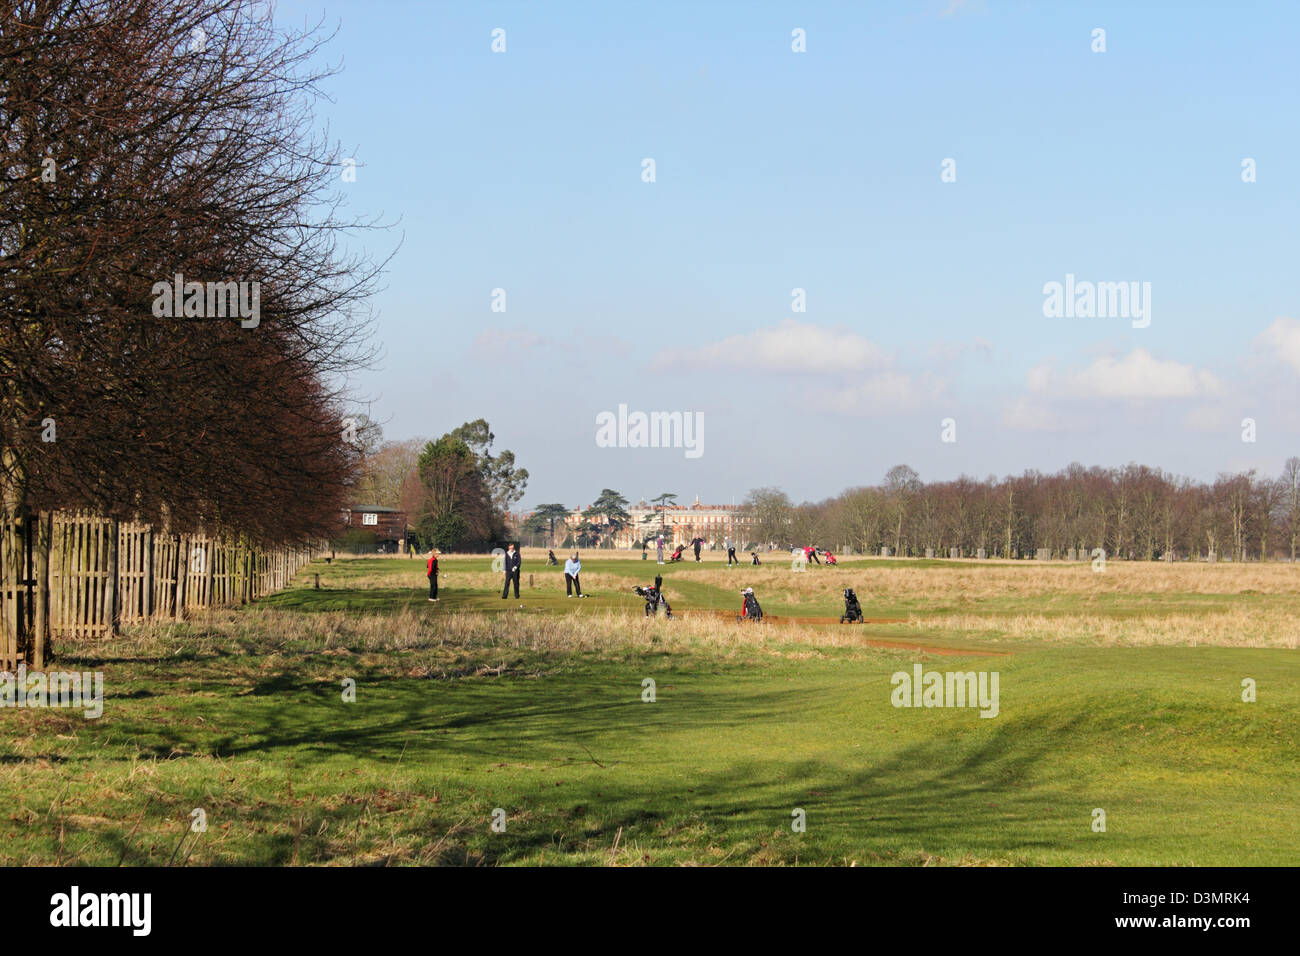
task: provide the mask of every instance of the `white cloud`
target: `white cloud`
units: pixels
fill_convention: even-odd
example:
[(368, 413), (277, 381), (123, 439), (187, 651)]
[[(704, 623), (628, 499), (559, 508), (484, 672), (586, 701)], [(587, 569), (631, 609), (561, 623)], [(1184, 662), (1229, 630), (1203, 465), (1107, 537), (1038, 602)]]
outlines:
[(1051, 365), (1041, 365), (1030, 370), (1026, 379), (1029, 389), (1036, 394), (1062, 397), (1134, 400), (1202, 397), (1223, 394), (1224, 384), (1209, 371), (1171, 360), (1156, 359), (1147, 349), (1138, 348), (1122, 358), (1102, 357), (1080, 371), (1059, 376)]
[(993, 344), (985, 338), (977, 338), (969, 342), (946, 342), (940, 341), (931, 344), (928, 351), (930, 358), (936, 361), (954, 362), (968, 355), (978, 355), (987, 359), (993, 356)]
[(1256, 339), (1257, 343), (1273, 352), (1278, 359), (1300, 372), (1300, 321), (1288, 318), (1278, 318)]
[(933, 397), (941, 388), (928, 381), (919, 385), (908, 373), (893, 371), (883, 371), (854, 382), (833, 392), (835, 407), (854, 414), (867, 415), (916, 407), (925, 398)]
[(1002, 423), (1004, 427), (1020, 431), (1056, 432), (1067, 430), (1068, 426), (1061, 416), (1049, 408), (1040, 400), (1033, 400), (1022, 397), (1014, 401), (1003, 410)]
[(1198, 405), (1189, 410), (1183, 418), (1183, 424), (1187, 429), (1202, 432), (1224, 434), (1236, 428), (1240, 420), (1240, 416), (1236, 416), (1222, 405)]
[(552, 344), (551, 339), (523, 329), (490, 328), (481, 332), (473, 339), (471, 347), (474, 352), (482, 354), (491, 353), (524, 351)]
[(889, 365), (890, 358), (879, 345), (855, 333), (842, 329), (832, 329), (788, 319), (776, 326), (726, 338), (717, 342), (691, 347), (672, 347), (661, 352), (654, 363), (661, 368), (738, 366), (775, 372), (816, 373), (849, 372)]
[(1037, 393), (1042, 393), (1052, 390), (1054, 370), (1050, 364), (1043, 364), (1030, 369), (1027, 375), (1027, 384), (1030, 390)]

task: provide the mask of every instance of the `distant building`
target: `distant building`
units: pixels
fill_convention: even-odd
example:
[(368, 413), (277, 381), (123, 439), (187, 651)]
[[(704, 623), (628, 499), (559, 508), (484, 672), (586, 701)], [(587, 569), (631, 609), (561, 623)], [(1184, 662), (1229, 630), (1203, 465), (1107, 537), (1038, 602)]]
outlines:
[(382, 553), (396, 553), (404, 551), (406, 542), (415, 536), (413, 530), (408, 528), (407, 514), (399, 509), (375, 505), (354, 505), (342, 513), (344, 531), (373, 532), (376, 551)]
[(665, 529), (665, 544), (688, 543), (696, 537), (704, 538), (707, 547), (722, 547), (725, 538), (731, 537), (739, 549), (749, 542), (750, 518), (741, 505), (707, 504), (701, 503), (698, 496), (690, 506), (677, 505), (664, 509), (643, 501), (628, 509), (632, 520), (616, 542), (616, 547), (637, 547), (644, 538), (657, 536), (662, 523)]
[[(646, 538), (652, 539), (659, 533), (662, 521), (666, 545), (673, 547), (679, 543), (688, 543), (696, 537), (702, 537), (707, 548), (721, 547), (725, 538), (730, 536), (739, 548), (750, 542), (749, 531), (750, 520), (740, 505), (703, 505), (697, 497), (692, 505), (676, 505), (666, 508), (659, 508), (643, 500), (627, 509), (630, 517), (626, 527), (610, 536), (613, 548), (638, 548)], [(585, 520), (582, 514), (586, 506), (572, 510), (564, 521), (564, 527), (556, 526), (556, 544), (561, 543), (567, 535), (575, 533)], [(520, 526), (529, 517), (529, 513), (519, 515)]]

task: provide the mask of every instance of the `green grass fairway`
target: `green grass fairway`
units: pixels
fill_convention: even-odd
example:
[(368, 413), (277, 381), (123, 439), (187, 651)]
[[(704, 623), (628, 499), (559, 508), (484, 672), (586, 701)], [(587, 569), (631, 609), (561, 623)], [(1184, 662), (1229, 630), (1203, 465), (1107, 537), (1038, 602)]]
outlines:
[[(589, 600), (565, 599), (561, 570), (526, 562), (522, 599), (502, 601), (487, 557), (443, 559), (443, 600), (430, 605), (419, 561), (358, 559), (312, 564), (290, 589), (251, 607), (124, 635), (110, 644), (60, 647), (60, 668), (105, 672), (104, 716), (92, 721), (71, 710), (0, 710), (6, 731), (0, 746), (0, 862), (77, 864), (742, 864), (1293, 865), (1300, 861), (1300, 661), (1293, 646), (1189, 646), (1166, 642), (1096, 643), (1091, 621), (1144, 629), (1172, 615), (1272, 613), (1299, 606), (1285, 584), (1251, 595), (1223, 575), (1219, 591), (1186, 592), (1094, 581), (1084, 568), (1062, 567), (1060, 592), (984, 594), (944, 576), (960, 573), (944, 562), (850, 562), (793, 576), (787, 563), (728, 571), (716, 560), (663, 567), (622, 556), (583, 561)], [(1000, 713), (989, 720), (975, 708), (893, 707), (891, 675), (920, 662), (926, 671), (998, 672)], [(646, 621), (631, 585), (649, 582), (659, 570), (680, 621)], [(843, 586), (857, 587), (867, 615), (899, 621), (851, 628), (817, 619), (839, 616)], [(774, 623), (736, 625), (741, 586), (754, 585)], [(933, 575), (934, 594), (891, 593), (891, 575)], [(188, 832), (195, 807), (206, 814), (206, 833)], [(958, 613), (984, 622), (977, 628), (944, 624)], [(1241, 700), (1245, 677), (1256, 681), (1257, 701)], [(356, 702), (342, 700), (347, 679), (356, 680)], [(1105, 832), (1093, 831), (1095, 809), (1105, 810)], [(645, 680), (654, 680), (655, 701), (642, 700)]]

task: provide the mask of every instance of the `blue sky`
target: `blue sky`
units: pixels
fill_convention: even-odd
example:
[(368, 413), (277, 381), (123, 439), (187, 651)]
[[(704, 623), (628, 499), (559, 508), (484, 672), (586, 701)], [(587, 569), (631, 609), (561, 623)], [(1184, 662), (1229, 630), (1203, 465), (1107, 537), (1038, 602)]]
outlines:
[[(1200, 478), (1251, 466), (1273, 476), (1300, 447), (1300, 305), (1296, 289), (1300, 170), (1300, 6), (1289, 4), (966, 2), (826, 3), (291, 2), (278, 6), (286, 25), (322, 15), (340, 30), (328, 53), (344, 63), (319, 114), (361, 166), (345, 189), (353, 214), (384, 214), (400, 225), (362, 240), (379, 257), (402, 241), (375, 306), (382, 363), (353, 382), (391, 438), (434, 436), (480, 416), (533, 475), (524, 506), (555, 500), (585, 505), (605, 486), (634, 498), (667, 490), (724, 503), (759, 485), (779, 485), (799, 501), (878, 481), (892, 464), (908, 462), (926, 479), (1138, 461)], [(1150, 282), (1151, 325), (1134, 329), (1128, 318), (1045, 318), (1043, 285), (1069, 275), (1082, 280)], [(688, 459), (681, 449), (597, 447), (596, 416), (619, 407), (704, 415), (703, 455)], [(1256, 419), (1256, 442), (1242, 442), (1241, 420)], [(956, 442), (941, 442), (942, 419), (956, 420)], [(806, 289), (806, 312), (792, 311), (793, 288)], [(506, 52), (491, 52), (493, 29), (505, 29)], [(806, 31), (806, 53), (791, 51), (793, 29)], [(956, 182), (940, 181), (944, 159), (956, 161)], [(506, 312), (490, 310), (495, 288), (506, 290)], [(1244, 158), (1256, 161), (1256, 182), (1241, 181)], [(1094, 28), (1105, 29), (1105, 53), (1092, 52)], [(655, 182), (641, 180), (645, 157), (655, 160)]]

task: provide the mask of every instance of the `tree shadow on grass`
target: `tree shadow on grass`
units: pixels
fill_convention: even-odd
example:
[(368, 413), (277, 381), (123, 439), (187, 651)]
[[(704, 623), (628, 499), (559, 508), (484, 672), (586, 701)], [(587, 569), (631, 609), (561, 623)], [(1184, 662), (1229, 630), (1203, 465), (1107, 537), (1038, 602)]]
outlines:
[[(864, 754), (859, 766), (795, 759), (746, 760), (722, 767), (698, 765), (693, 774), (681, 767), (666, 768), (650, 787), (629, 785), (612, 776), (600, 782), (600, 799), (569, 837), (572, 843), (610, 842), (620, 828), (624, 840), (661, 846), (650, 856), (673, 857), (662, 852), (673, 830), (703, 828), (703, 844), (748, 845), (749, 852), (791, 833), (792, 810), (804, 809), (811, 840), (786, 848), (825, 859), (842, 851), (887, 860), (898, 848), (917, 847), (945, 853), (972, 846), (990, 857), (1007, 858), (1031, 851), (1068, 849), (1060, 837), (1062, 817), (1072, 811), (1060, 797), (1081, 784), (1056, 756), (1093, 732), (1086, 715), (1062, 709), (1027, 720), (1007, 721), (991, 733), (938, 736), (884, 753)], [(555, 843), (554, 816), (500, 837), (491, 858), (498, 863), (529, 859)], [(1086, 839), (1089, 820), (1080, 800), (1078, 833)], [(549, 795), (540, 788), (533, 798), (545, 805)]]
[(427, 591), (419, 588), (324, 588), (320, 589), (301, 588), (280, 591), (259, 599), (255, 607), (299, 611), (340, 611), (372, 614), (381, 613), (397, 613), (404, 609), (427, 605)]
[[(386, 678), (382, 699), (375, 700), (377, 686), (358, 680), (358, 704), (344, 704), (336, 687), (310, 689), (321, 692), (311, 700), (236, 714), (223, 718), (255, 728), (250, 738), (227, 736), (212, 743), (212, 750), (225, 758), (256, 753), (274, 757), (277, 751), (303, 749), (321, 756), (404, 752), (406, 761), (474, 757), (485, 760), (560, 760), (582, 751), (616, 728), (623, 745), (634, 746), (638, 740), (664, 732), (741, 726), (751, 720), (778, 719), (796, 703), (796, 690), (749, 696), (745, 708), (723, 695), (703, 695), (687, 713), (672, 714), (641, 702), (639, 680), (626, 680), (618, 691), (611, 690), (611, 681), (595, 679), (566, 680), (564, 695), (549, 693), (547, 683), (513, 678), (467, 682), (442, 682)], [(295, 683), (289, 680), (282, 686), (261, 696), (277, 696)]]
[[(513, 679), (436, 685), (414, 680), (392, 682), (366, 707), (317, 701), (267, 708), (268, 698), (244, 698), (232, 718), (257, 727), (249, 738), (225, 737), (210, 749), (224, 757), (253, 757), (305, 771), (313, 759), (345, 757), (378, 771), (392, 769), (399, 754), (409, 785), (461, 790), (440, 813), (460, 815), (499, 805), (512, 817), (506, 833), (488, 835), (486, 813), (467, 832), (441, 844), (448, 823), (422, 807), (402, 818), (403, 836), (418, 847), (393, 861), (510, 863), (562, 859), (602, 862), (616, 835), (644, 850), (645, 862), (707, 861), (708, 846), (735, 853), (727, 861), (920, 862), (920, 855), (1017, 861), (1064, 853), (1091, 853), (1088, 807), (1134, 785), (1126, 775), (1081, 778), (1075, 756), (1093, 746), (1114, 747), (1134, 720), (1151, 714), (1151, 702), (1127, 696), (1096, 708), (1087, 694), (986, 721), (974, 709), (916, 710), (874, 706), (861, 712), (860, 750), (854, 748), (857, 713), (838, 711), (826, 723), (806, 687), (771, 689), (689, 675), (661, 681), (659, 702), (641, 703), (638, 683), (612, 674), (545, 683)], [(255, 849), (260, 862), (327, 862), (333, 852), (324, 843), (269, 834)], [(351, 806), (336, 811), (302, 810), (307, 833), (359, 819)], [(289, 810), (275, 802), (248, 809), (247, 824), (283, 825)], [(792, 724), (807, 728), (807, 752), (774, 733)], [(809, 831), (795, 839), (789, 823), (795, 807), (806, 811)], [(749, 755), (720, 759), (743, 736)], [(770, 751), (751, 742), (772, 728)], [(356, 792), (375, 793), (372, 775)]]

